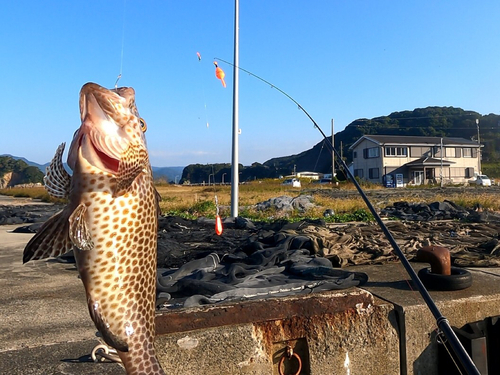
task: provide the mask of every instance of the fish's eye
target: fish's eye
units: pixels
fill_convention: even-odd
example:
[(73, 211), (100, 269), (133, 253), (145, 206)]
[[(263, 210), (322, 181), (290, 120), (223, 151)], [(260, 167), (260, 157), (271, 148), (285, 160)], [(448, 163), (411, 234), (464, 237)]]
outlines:
[(140, 118), (139, 121), (141, 130), (144, 132), (146, 132), (147, 128), (147, 125), (144, 119)]

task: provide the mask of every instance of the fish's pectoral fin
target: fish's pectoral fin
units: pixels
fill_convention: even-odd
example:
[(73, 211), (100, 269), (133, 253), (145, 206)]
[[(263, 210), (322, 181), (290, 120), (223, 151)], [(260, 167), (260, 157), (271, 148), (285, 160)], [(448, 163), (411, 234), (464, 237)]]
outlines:
[(92, 250), (94, 247), (90, 232), (89, 232), (85, 218), (85, 214), (87, 210), (87, 206), (84, 204), (80, 204), (73, 212), (69, 218), (69, 236), (74, 246), (81, 250), (86, 251)]
[(128, 352), (129, 348), (125, 337), (122, 338), (111, 331), (108, 324), (105, 319), (100, 313), (100, 305), (89, 296), (88, 297), (88, 306), (91, 317), (96, 327), (101, 334), (105, 342), (109, 345), (122, 352)]
[(69, 195), (71, 181), (71, 177), (65, 169), (63, 165), (62, 158), (65, 146), (65, 143), (62, 143), (57, 149), (55, 154), (52, 160), (49, 165), (46, 169), (46, 174), (44, 180), (45, 188), (49, 195), (56, 198), (67, 198)]
[(123, 153), (120, 160), (117, 175), (117, 184), (113, 194), (114, 197), (124, 194), (131, 186), (134, 181), (140, 173), (143, 173), (149, 164), (149, 159), (147, 151), (141, 144), (129, 144), (128, 148)]
[(31, 260), (43, 259), (50, 256), (55, 257), (59, 256), (68, 252), (74, 247), (69, 237), (69, 226), (68, 219), (70, 210), (66, 208), (51, 217), (43, 224), (35, 235), (31, 239), (26, 246), (23, 252), (23, 264)]

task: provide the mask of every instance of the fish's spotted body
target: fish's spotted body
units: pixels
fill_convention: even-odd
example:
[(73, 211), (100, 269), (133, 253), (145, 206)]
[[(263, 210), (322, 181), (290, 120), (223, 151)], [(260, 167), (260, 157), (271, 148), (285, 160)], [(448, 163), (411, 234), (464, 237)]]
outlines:
[(116, 349), (124, 365), (128, 375), (164, 375), (154, 351), (157, 229), (159, 211), (157, 193), (154, 186), (144, 134), (146, 124), (139, 116), (135, 103), (135, 94), (133, 88), (118, 88), (110, 91), (92, 82), (83, 86), (80, 95), (80, 108), (82, 124), (75, 134), (68, 155), (68, 164), (73, 171), (71, 178), (62, 167), (62, 156), (64, 144), (59, 147), (46, 175), (46, 187), (51, 196), (68, 197), (69, 202), (64, 210), (50, 218), (26, 246), (23, 258), (24, 262), (62, 254), (73, 249), (79, 273), (85, 288), (90, 315), (105, 342)]

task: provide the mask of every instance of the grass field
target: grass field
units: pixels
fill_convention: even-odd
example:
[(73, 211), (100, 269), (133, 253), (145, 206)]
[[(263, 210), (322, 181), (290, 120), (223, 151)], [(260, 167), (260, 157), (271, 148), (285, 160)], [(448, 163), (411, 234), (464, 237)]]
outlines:
[[(329, 191), (332, 187), (325, 186), (319, 187), (315, 185), (308, 186), (307, 182), (301, 189), (284, 186), (277, 180), (265, 180), (239, 185), (239, 216), (260, 220), (279, 219), (283, 218), (283, 214), (272, 210), (261, 212), (256, 211), (253, 206), (268, 199), (285, 195), (295, 197), (301, 194), (311, 194), (317, 207), (308, 211), (306, 215), (299, 212), (292, 212), (287, 215), (288, 219), (313, 218), (322, 217), (326, 208), (332, 209), (338, 214), (352, 214), (365, 207), (361, 198), (341, 199), (332, 199), (320, 194), (314, 194), (307, 190), (314, 186), (315, 191), (322, 190)], [(231, 196), (231, 189), (229, 185), (194, 186), (166, 185), (157, 185), (157, 189), (162, 197), (160, 205), (163, 213), (173, 214), (188, 217), (195, 217), (199, 216), (214, 217), (216, 212), (215, 197), (217, 195), (220, 215), (224, 217), (230, 216)], [(352, 190), (354, 186), (350, 184), (342, 188)]]
[[(371, 220), (371, 215), (367, 209), (365, 204), (351, 183), (340, 183), (339, 186), (313, 184), (307, 181), (302, 181), (302, 188), (294, 188), (282, 185), (279, 180), (263, 180), (239, 185), (239, 215), (254, 220), (273, 220), (285, 218), (292, 220), (297, 220), (305, 218), (321, 218), (326, 209), (332, 209), (336, 214), (327, 220), (332, 221)], [(442, 189), (423, 187), (419, 188), (393, 189), (384, 189), (377, 185), (367, 185), (363, 188), (368, 192), (371, 202), (379, 209), (398, 201), (419, 202), (429, 203), (435, 201), (450, 200), (466, 208), (471, 208), (479, 205), (484, 208), (500, 212), (500, 191), (498, 187), (485, 188), (472, 186), (467, 188), (461, 187), (454, 187)], [(231, 185), (192, 186), (164, 184), (157, 184), (156, 187), (162, 198), (160, 205), (163, 214), (177, 215), (188, 218), (194, 218), (202, 216), (214, 218), (216, 214), (215, 195), (218, 199), (220, 217), (230, 217), (231, 193)], [(263, 212), (255, 210), (254, 205), (272, 198), (284, 195), (295, 197), (301, 194), (307, 194), (312, 196), (316, 207), (304, 213), (296, 211), (284, 214), (271, 209)], [(52, 199), (46, 192), (42, 186), (35, 188), (14, 188), (0, 190), (0, 194), (22, 197), (30, 197), (49, 202), (63, 202)]]

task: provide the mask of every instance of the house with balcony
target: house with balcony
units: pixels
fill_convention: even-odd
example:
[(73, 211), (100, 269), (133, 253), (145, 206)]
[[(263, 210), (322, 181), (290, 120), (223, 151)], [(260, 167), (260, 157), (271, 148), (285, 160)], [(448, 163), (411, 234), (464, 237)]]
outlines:
[(386, 186), (396, 186), (417, 185), (433, 183), (465, 183), (475, 175), (480, 173), (480, 165), (481, 145), (474, 141), (461, 138), (445, 137), (404, 136), (382, 135), (365, 135), (356, 141), (350, 148), (353, 158), (353, 162), (350, 168), (355, 176), (374, 183), (380, 183)]

